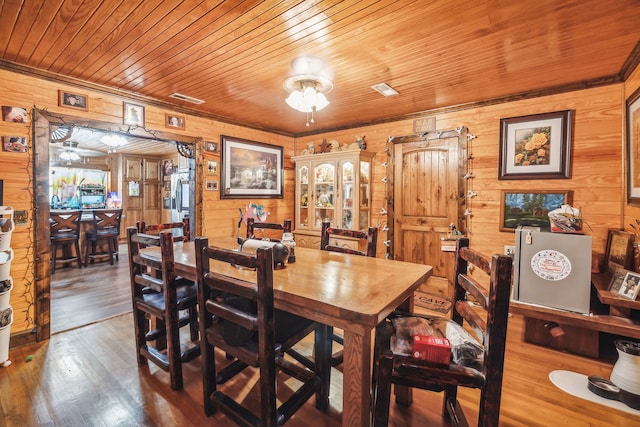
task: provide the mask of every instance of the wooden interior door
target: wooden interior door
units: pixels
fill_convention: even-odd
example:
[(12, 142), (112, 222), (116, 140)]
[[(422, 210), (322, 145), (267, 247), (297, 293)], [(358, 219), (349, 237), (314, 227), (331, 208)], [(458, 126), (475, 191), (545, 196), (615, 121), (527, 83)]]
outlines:
[(461, 182), (466, 157), (461, 156), (462, 147), (460, 142), (463, 138), (455, 132), (450, 136), (429, 139), (425, 137), (407, 137), (393, 140), (393, 199), (391, 217), (393, 218), (392, 231), (393, 259), (425, 264), (433, 266), (433, 275), (421, 289), (430, 293), (439, 293), (450, 297), (454, 265), (454, 253), (442, 250), (443, 244), (442, 237), (447, 237), (452, 223), (461, 230), (461, 198), (464, 194)]

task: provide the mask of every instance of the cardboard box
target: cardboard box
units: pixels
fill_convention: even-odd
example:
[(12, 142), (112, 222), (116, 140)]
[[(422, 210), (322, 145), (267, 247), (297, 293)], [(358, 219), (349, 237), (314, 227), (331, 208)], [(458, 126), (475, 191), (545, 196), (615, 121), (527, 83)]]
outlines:
[(448, 364), (450, 363), (451, 355), (451, 347), (448, 339), (440, 337), (431, 336), (415, 335), (413, 339), (413, 357), (420, 359), (437, 363)]

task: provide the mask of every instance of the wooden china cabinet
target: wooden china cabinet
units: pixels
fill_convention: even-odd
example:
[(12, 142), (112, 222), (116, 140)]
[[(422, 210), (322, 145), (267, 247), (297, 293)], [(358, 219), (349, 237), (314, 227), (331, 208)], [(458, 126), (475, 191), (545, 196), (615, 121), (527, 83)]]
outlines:
[[(295, 218), (294, 234), (298, 246), (319, 248), (321, 227), (324, 220), (329, 219), (334, 227), (358, 230), (365, 230), (371, 225), (371, 180), (373, 175), (372, 160), (375, 153), (359, 150), (354, 150), (296, 156), (291, 159), (295, 162)], [(331, 243), (357, 248), (358, 242), (347, 239), (341, 239)]]

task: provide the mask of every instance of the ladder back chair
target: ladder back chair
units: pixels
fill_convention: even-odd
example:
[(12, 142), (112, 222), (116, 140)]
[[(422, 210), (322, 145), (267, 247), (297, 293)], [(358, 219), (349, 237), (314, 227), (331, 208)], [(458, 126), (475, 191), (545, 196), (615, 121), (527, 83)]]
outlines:
[[(150, 361), (169, 373), (172, 390), (181, 390), (183, 386), (182, 364), (191, 361), (200, 354), (199, 331), (197, 320), (197, 287), (194, 282), (176, 276), (172, 233), (164, 230), (158, 235), (138, 233), (136, 227), (127, 227), (127, 234), (136, 349), (138, 365), (146, 365)], [(140, 249), (152, 246), (158, 246), (162, 255), (161, 262), (140, 256)], [(190, 338), (191, 342), (181, 348), (180, 327), (189, 326)]]
[[(55, 273), (57, 263), (71, 263), (77, 260), (78, 268), (82, 268), (82, 257), (79, 244), (80, 238), (80, 223), (82, 216), (82, 210), (76, 210), (57, 213), (51, 212), (49, 221), (50, 229), (51, 265), (51, 274)], [(64, 258), (58, 260), (57, 253), (59, 248), (61, 248)], [(75, 249), (75, 256), (71, 256), (71, 248)]]
[[(477, 425), (481, 427), (494, 427), (499, 425), (500, 406), (509, 303), (512, 281), (512, 258), (502, 255), (494, 255), (490, 257), (470, 248), (468, 238), (459, 238), (457, 242), (452, 319), (443, 318), (447, 328), (453, 325), (465, 334), (469, 331), (475, 332), (478, 340), (473, 346), (476, 350), (475, 356), (469, 358), (470, 342), (457, 347), (465, 353), (457, 353), (452, 340), (452, 357), (449, 363), (436, 363), (413, 357), (413, 350), (409, 349), (409, 355), (393, 353), (390, 346), (402, 340), (411, 341), (415, 335), (405, 331), (401, 334), (397, 323), (399, 319), (420, 321), (429, 317), (410, 313), (396, 313), (376, 327), (374, 351), (374, 427), (386, 426), (388, 422), (391, 384), (424, 389), (444, 393), (442, 413), (444, 418), (455, 425), (467, 425), (467, 420), (457, 399), (457, 387), (480, 388), (478, 419)], [(411, 402), (397, 402), (407, 404)]]
[[(274, 309), (273, 280), (273, 248), (259, 247), (254, 255), (210, 246), (206, 238), (199, 237), (195, 239), (197, 277), (199, 301), (199, 321), (202, 340), (204, 409), (206, 414), (210, 415), (219, 410), (238, 424), (244, 426), (274, 426), (284, 424), (313, 394), (321, 391), (320, 378), (316, 373), (298, 364), (284, 359), (282, 352), (305, 336), (318, 326), (316, 322)], [(248, 367), (258, 368), (259, 374), (260, 408), (248, 408), (220, 389), (221, 385)], [(291, 395), (278, 405), (276, 391), (276, 375), (278, 371), (295, 378), (302, 383)], [(230, 276), (224, 273), (239, 271), (238, 268), (255, 272), (242, 272), (241, 278)], [(221, 349), (231, 361), (215, 355), (215, 348)], [(225, 366), (220, 368), (223, 359)], [(277, 382), (282, 387), (285, 383)]]
[(185, 241), (191, 240), (190, 227), (190, 220), (186, 216), (182, 221), (178, 222), (154, 224), (148, 224), (144, 221), (140, 221), (136, 222), (136, 227), (139, 233), (152, 234), (157, 234), (162, 231), (172, 230), (174, 242)]
[[(273, 241), (280, 241), (282, 238), (282, 233), (290, 233), (291, 231), (292, 221), (289, 219), (284, 220), (282, 224), (280, 223), (257, 222), (252, 218), (248, 218), (247, 223), (246, 238), (261, 238), (266, 237)], [(265, 230), (275, 230), (278, 232), (276, 238), (269, 237), (265, 235)], [(256, 234), (256, 230), (261, 230), (262, 237), (258, 237)], [(277, 233), (272, 233), (268, 236), (275, 236)]]
[[(362, 256), (376, 257), (378, 227), (369, 227), (367, 231), (363, 231), (331, 227), (329, 221), (324, 221), (322, 225), (320, 249), (328, 251), (344, 253)], [(330, 243), (331, 236), (341, 238), (347, 237), (366, 244), (366, 250), (362, 250), (333, 244)], [(313, 361), (295, 349), (291, 349), (288, 353), (295, 359), (309, 367), (313, 367)], [(342, 364), (344, 358), (343, 349), (331, 353), (330, 366), (334, 367)], [(333, 342), (344, 345), (344, 338), (341, 334), (334, 331), (333, 327), (327, 326), (329, 336)]]
[[(122, 213), (122, 209), (107, 209), (103, 210), (92, 210), (93, 220), (89, 228), (85, 233), (85, 240), (84, 244), (85, 248), (84, 259), (85, 268), (88, 264), (90, 258), (93, 262), (97, 257), (104, 256), (108, 256), (111, 265), (114, 265), (114, 258), (119, 261), (118, 242), (120, 232)], [(97, 248), (101, 242), (107, 243), (107, 253), (97, 253)]]

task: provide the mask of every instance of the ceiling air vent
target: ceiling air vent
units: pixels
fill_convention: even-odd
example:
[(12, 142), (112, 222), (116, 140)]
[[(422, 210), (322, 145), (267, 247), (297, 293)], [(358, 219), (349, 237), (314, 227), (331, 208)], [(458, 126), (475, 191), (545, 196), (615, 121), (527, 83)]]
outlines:
[(183, 101), (188, 102), (195, 104), (201, 104), (205, 102), (206, 101), (202, 100), (184, 95), (179, 93), (174, 93), (170, 95), (169, 96), (169, 97)]
[(398, 95), (399, 93), (394, 89), (392, 87), (385, 83), (382, 83), (371, 86), (371, 88), (383, 95), (387, 97), (389, 96)]

